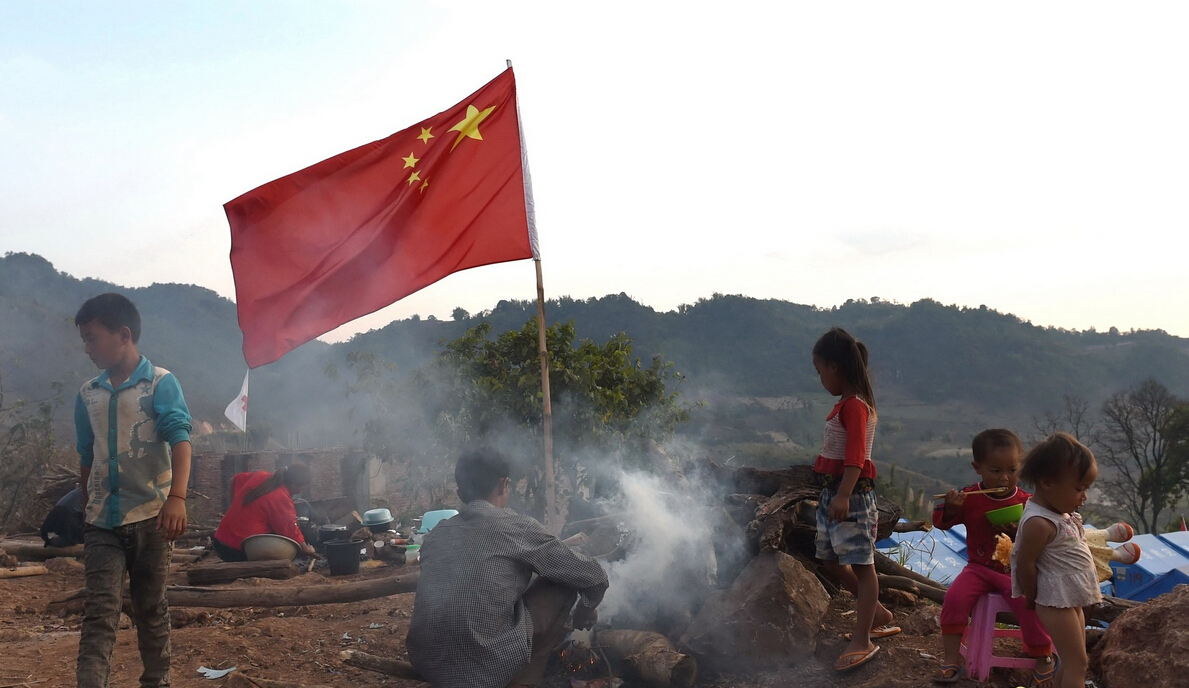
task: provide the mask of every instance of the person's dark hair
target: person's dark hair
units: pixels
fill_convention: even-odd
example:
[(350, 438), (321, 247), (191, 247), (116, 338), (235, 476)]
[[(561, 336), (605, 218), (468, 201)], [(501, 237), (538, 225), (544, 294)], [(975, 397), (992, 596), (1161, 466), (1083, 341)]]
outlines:
[(843, 378), (874, 411), (876, 407), (873, 389), (868, 370), (868, 348), (843, 329), (835, 326), (820, 337), (813, 347), (812, 354), (827, 363), (834, 363), (838, 368)]
[(480, 447), (464, 451), (456, 464), (455, 477), (459, 496), (463, 503), (469, 503), (473, 501), (488, 498), (496, 489), (502, 479), (510, 476), (510, 462), (501, 452), (489, 447)]
[(245, 494), (241, 505), (246, 506), (257, 499), (278, 489), (283, 485), (293, 491), (299, 491), (311, 483), (311, 472), (307, 465), (302, 463), (294, 463), (276, 471), (268, 479)]
[(1018, 436), (1010, 430), (999, 428), (985, 429), (976, 435), (972, 442), (973, 459), (977, 464), (985, 461), (991, 452), (997, 449), (1013, 448), (1022, 453), (1022, 444)]
[(75, 317), (74, 323), (77, 327), (97, 319), (111, 332), (116, 332), (123, 327), (129, 327), (133, 344), (138, 343), (141, 332), (141, 316), (132, 302), (125, 296), (115, 293), (106, 293), (88, 299), (81, 307)]
[(1082, 479), (1095, 463), (1095, 459), (1090, 449), (1066, 432), (1059, 432), (1050, 436), (1031, 449), (1024, 458), (1020, 479), (1028, 484), (1036, 485), (1042, 480), (1055, 480), (1071, 469), (1078, 479)]

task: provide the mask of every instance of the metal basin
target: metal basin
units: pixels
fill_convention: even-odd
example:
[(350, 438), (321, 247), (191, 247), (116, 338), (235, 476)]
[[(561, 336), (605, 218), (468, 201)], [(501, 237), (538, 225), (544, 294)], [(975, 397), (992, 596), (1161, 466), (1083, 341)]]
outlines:
[(294, 540), (287, 537), (275, 534), (260, 534), (246, 537), (242, 542), (242, 549), (248, 561), (271, 560), (287, 560), (292, 561), (300, 553), (300, 545)]

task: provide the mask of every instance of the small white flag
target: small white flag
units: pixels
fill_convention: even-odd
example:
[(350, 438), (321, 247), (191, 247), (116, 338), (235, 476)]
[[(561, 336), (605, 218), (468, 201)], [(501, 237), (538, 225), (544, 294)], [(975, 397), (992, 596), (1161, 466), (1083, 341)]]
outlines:
[(238, 397), (231, 402), (225, 410), (226, 417), (238, 427), (242, 431), (246, 431), (249, 378), (249, 372), (245, 372), (245, 377)]

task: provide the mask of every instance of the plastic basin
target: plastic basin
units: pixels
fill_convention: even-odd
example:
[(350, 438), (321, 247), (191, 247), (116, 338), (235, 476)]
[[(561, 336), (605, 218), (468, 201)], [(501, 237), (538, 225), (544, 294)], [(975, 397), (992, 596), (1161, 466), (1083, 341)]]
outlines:
[(992, 525), (1004, 525), (1017, 522), (1022, 517), (1023, 509), (1023, 503), (992, 510), (985, 514)]
[(241, 546), (246, 558), (250, 561), (271, 560), (287, 560), (292, 561), (300, 552), (300, 545), (296, 541), (284, 536), (273, 534), (257, 534), (244, 539)]

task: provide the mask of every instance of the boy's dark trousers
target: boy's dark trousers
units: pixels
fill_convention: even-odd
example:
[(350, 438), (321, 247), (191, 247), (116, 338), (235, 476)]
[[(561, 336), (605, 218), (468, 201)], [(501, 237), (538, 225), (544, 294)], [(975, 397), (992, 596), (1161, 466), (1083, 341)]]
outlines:
[(156, 517), (110, 530), (87, 525), (84, 537), (86, 595), (77, 666), (77, 688), (107, 688), (111, 663), (122, 606), (122, 592), (125, 573), (129, 576), (131, 595), (132, 618), (135, 624), (143, 667), (140, 684), (143, 688), (170, 686), (170, 623), (165, 588), (172, 550), (172, 542), (166, 540), (157, 529)]

